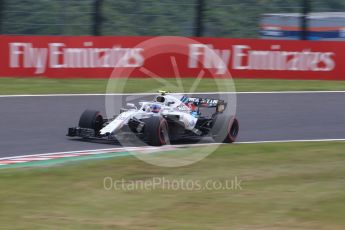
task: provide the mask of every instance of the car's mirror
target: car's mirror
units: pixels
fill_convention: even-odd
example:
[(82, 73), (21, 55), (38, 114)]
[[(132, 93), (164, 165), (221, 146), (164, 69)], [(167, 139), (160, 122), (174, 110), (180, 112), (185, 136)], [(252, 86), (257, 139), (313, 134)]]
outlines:
[(130, 103), (125, 104), (128, 106), (126, 107), (133, 108), (137, 109), (138, 108), (134, 105), (136, 104)]
[(120, 109), (120, 113), (126, 112), (128, 109), (122, 108)]

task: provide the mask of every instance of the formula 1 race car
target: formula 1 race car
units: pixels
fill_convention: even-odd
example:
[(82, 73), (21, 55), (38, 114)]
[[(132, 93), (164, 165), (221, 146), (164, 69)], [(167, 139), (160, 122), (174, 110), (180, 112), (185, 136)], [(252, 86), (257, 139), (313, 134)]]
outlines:
[[(69, 128), (67, 136), (74, 137), (81, 137), (87, 139), (98, 139), (117, 140), (117, 135), (126, 133), (137, 136), (142, 141), (153, 146), (159, 146), (164, 145), (176, 140), (201, 138), (207, 136), (212, 137), (216, 142), (231, 143), (235, 141), (239, 131), (239, 124), (235, 116), (226, 113), (227, 104), (224, 100), (205, 98), (189, 97), (180, 95), (170, 94), (164, 91), (159, 91), (159, 94), (155, 96), (153, 101), (143, 101), (139, 102), (139, 107), (131, 103), (127, 103), (127, 108), (121, 108), (120, 113), (112, 118), (103, 118), (99, 111), (87, 110), (83, 112), (80, 118), (78, 127)], [(213, 114), (205, 115), (199, 110), (202, 108), (214, 108)]]

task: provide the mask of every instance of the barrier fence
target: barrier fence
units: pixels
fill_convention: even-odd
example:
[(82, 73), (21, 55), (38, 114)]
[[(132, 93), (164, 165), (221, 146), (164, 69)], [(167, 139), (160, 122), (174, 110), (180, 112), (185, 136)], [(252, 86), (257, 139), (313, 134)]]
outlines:
[(27, 77), (44, 76), (54, 78), (69, 78), (73, 77), (86, 78), (133, 77), (200, 77), (202, 71), (202, 77), (227, 77), (231, 74), (235, 78), (267, 78), (302, 79), (345, 80), (345, 46), (345, 42), (263, 40), (255, 39), (201, 38), (169, 37), (144, 37), (140, 36), (122, 37), (107, 36), (103, 37), (87, 36), (0, 36), (0, 76), (18, 76)]
[[(67, 35), (71, 36), (82, 35), (125, 36), (159, 36), (163, 35), (188, 36), (224, 37), (241, 38), (257, 38), (261, 36), (261, 22), (263, 14), (292, 13), (302, 13), (294, 26), (303, 31), (309, 27), (311, 22), (307, 17), (307, 13), (326, 12), (345, 12), (345, 1), (341, 0), (262, 0), (214, 0), (210, 1), (202, 0), (130, 0), (82, 0), (0, 0), (0, 33), (8, 35)], [(308, 33), (303, 35), (308, 37)]]

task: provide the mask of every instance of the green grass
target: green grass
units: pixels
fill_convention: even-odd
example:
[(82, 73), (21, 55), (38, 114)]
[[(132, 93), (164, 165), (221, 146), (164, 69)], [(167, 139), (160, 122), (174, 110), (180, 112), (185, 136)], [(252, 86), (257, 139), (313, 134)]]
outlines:
[[(61, 93), (106, 93), (108, 79), (60, 79), (38, 78), (0, 78), (0, 94), (38, 94)], [(256, 79), (234, 79), (236, 91), (273, 91), (328, 90), (345, 90), (345, 81), (336, 81), (290, 80)], [(191, 78), (182, 79), (179, 85), (175, 78), (171, 79), (167, 78), (162, 82), (152, 79), (130, 79), (126, 81), (125, 79), (116, 79), (113, 85), (118, 86), (124, 84), (124, 88), (121, 87), (111, 91), (114, 92), (152, 92), (158, 89), (165, 89), (175, 92), (190, 91), (196, 79)], [(202, 79), (194, 91), (202, 92), (221, 91), (229, 91), (229, 85), (232, 86), (232, 81), (219, 79), (215, 80), (211, 79)], [(183, 85), (183, 90), (181, 85)]]
[[(0, 221), (2, 229), (210, 229), (263, 229), (267, 230), (298, 229), (345, 229), (345, 166), (344, 142), (325, 142), (323, 143), (285, 143), (224, 145), (207, 158), (190, 166), (175, 168), (166, 168), (149, 165), (133, 157), (122, 157), (103, 160), (85, 161), (60, 165), (52, 167), (5, 169), (0, 170)], [(103, 188), (104, 177), (111, 177), (115, 180), (123, 178), (128, 181), (150, 181), (155, 178), (198, 181), (202, 184), (207, 181), (225, 181), (237, 178), (241, 181), (242, 190), (221, 190), (205, 191), (163, 190), (161, 186), (152, 191), (138, 190), (134, 191), (112, 190), (108, 191)]]

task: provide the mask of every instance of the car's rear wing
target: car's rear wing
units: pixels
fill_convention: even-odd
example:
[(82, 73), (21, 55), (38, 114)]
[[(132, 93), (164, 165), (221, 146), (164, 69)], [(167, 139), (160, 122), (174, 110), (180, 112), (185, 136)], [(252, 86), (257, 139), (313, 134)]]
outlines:
[(196, 106), (198, 107), (211, 108), (216, 108), (217, 112), (223, 112), (226, 106), (226, 104), (224, 101), (224, 100), (215, 99), (205, 98), (199, 98), (189, 97), (183, 96), (181, 99), (182, 102), (188, 104), (186, 103), (191, 103)]

